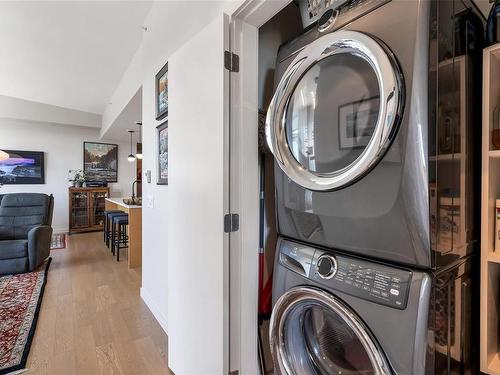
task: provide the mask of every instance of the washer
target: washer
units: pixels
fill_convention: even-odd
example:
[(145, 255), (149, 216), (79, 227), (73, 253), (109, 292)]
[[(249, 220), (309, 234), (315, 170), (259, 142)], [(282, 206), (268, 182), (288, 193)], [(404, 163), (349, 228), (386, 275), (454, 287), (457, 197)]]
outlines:
[(276, 161), (275, 173), (278, 231), (282, 236), (333, 249), (339, 249), (360, 255), (423, 268), (446, 266), (471, 253), (478, 240), (477, 222), (479, 205), (471, 197), (477, 196), (479, 176), (480, 128), (474, 120), (480, 118), (480, 84), (483, 25), (475, 7), (466, 0), (436, 1), (355, 0), (338, 3), (340, 7), (329, 10), (301, 36), (279, 48), (275, 78), (275, 92), (267, 113), (266, 136)]
[(371, 261), (325, 250), (281, 239), (278, 246), (279, 250), (274, 269), (274, 307), (270, 325), (270, 340), (276, 374), (297, 375), (337, 374), (348, 375), (360, 374), (383, 375), (391, 374), (408, 375), (423, 375), (468, 373), (471, 369), (470, 356), (470, 261), (465, 259), (457, 265), (439, 273), (418, 271)]

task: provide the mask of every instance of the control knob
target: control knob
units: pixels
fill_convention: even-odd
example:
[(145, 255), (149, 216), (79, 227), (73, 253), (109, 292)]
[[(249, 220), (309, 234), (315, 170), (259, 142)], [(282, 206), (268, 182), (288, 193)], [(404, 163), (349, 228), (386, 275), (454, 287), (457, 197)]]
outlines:
[(322, 254), (318, 259), (317, 263), (316, 270), (320, 278), (325, 279), (330, 279), (334, 277), (337, 271), (338, 266), (335, 257), (327, 254)]

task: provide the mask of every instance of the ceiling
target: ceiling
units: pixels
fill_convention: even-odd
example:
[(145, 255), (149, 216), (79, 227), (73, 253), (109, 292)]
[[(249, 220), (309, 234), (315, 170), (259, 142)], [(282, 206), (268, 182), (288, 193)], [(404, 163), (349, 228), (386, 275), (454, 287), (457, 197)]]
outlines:
[(152, 1), (14, 1), (0, 3), (0, 94), (92, 113), (102, 114), (104, 109), (141, 42), (143, 22), (151, 7)]
[(106, 132), (104, 135), (104, 139), (110, 139), (120, 141), (130, 141), (130, 136), (127, 130), (133, 130), (137, 132), (133, 136), (134, 142), (139, 142), (139, 127), (134, 123), (137, 121), (142, 121), (142, 86), (130, 100), (118, 116), (111, 127)]
[[(145, 20), (152, 6), (152, 0), (137, 1), (119, 0), (109, 1), (0, 1), (0, 95), (28, 100), (34, 102), (98, 114), (102, 114), (125, 71), (142, 41)], [(131, 100), (116, 120), (115, 126), (104, 136), (127, 139), (126, 129), (141, 118), (141, 96), (139, 91)], [(488, 0), (474, 0), (483, 13), (487, 14), (491, 6)], [(162, 16), (167, 12), (158, 12), (162, 17), (159, 21), (164, 28), (170, 23)], [(170, 6), (169, 2), (160, 5)], [(178, 16), (171, 11), (173, 18)]]

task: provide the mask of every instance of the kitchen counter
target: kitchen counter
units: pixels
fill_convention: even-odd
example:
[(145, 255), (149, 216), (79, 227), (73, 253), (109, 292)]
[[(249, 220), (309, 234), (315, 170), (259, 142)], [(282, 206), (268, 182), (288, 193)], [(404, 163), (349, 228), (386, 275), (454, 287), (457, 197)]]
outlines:
[(128, 205), (123, 202), (124, 201), (122, 200), (127, 198), (119, 197), (113, 197), (109, 198), (106, 198), (106, 201), (113, 203), (117, 205), (122, 206), (126, 208), (142, 208), (142, 206), (138, 205)]
[(142, 207), (137, 205), (128, 205), (123, 202), (124, 197), (115, 197), (111, 198), (106, 198), (105, 203), (105, 210), (120, 210), (129, 214), (128, 236), (129, 246), (128, 253), (128, 268), (130, 269), (140, 267), (142, 264)]

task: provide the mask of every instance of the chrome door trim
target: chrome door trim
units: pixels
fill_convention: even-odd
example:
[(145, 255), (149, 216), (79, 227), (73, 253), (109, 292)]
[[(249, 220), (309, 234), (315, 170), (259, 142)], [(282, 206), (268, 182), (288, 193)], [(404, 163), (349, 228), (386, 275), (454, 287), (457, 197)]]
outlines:
[(270, 322), (269, 336), (272, 354), (275, 370), (280, 375), (296, 375), (294, 370), (291, 366), (287, 359), (287, 354), (285, 345), (284, 328), (287, 316), (293, 308), (300, 304), (319, 305), (331, 310), (338, 314), (344, 321), (354, 332), (360, 341), (367, 353), (376, 375), (386, 375), (391, 374), (390, 367), (380, 348), (372, 338), (367, 327), (361, 320), (350, 308), (337, 298), (330, 294), (318, 288), (302, 286), (293, 288), (280, 297), (274, 306)]
[[(371, 37), (361, 32), (342, 30), (320, 37), (302, 49), (289, 66), (282, 77), (269, 106), (266, 118), (266, 136), (268, 144), (279, 166), (293, 181), (307, 189), (319, 191), (336, 190), (353, 183), (369, 171), (384, 154), (391, 142), (391, 138), (395, 133), (402, 113), (404, 98), (404, 88), (402, 75), (395, 58), (389, 50)], [(297, 84), (306, 72), (315, 64), (325, 58), (339, 53), (350, 53), (363, 59), (370, 64), (376, 75), (378, 81), (380, 93), (380, 101), (379, 114), (375, 130), (370, 142), (359, 157), (349, 165), (337, 171), (326, 173), (311, 172), (303, 167), (295, 158), (291, 152), (286, 137), (286, 113), (292, 95)]]

